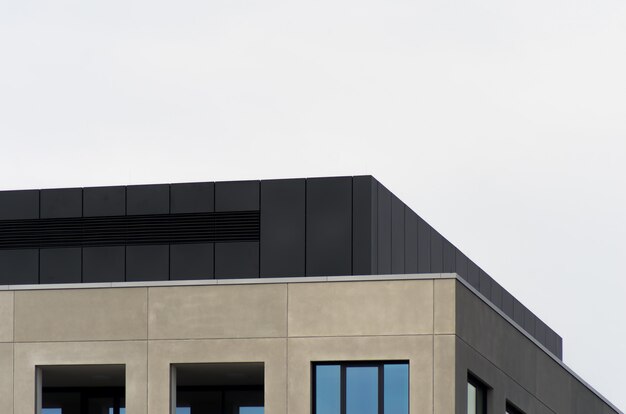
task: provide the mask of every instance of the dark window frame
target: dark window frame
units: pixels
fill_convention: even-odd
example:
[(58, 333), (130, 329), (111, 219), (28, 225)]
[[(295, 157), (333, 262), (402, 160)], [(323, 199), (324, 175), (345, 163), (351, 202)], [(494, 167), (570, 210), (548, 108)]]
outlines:
[(311, 413), (316, 414), (316, 366), (340, 366), (340, 414), (346, 414), (347, 410), (346, 403), (346, 372), (347, 368), (358, 367), (373, 367), (378, 369), (378, 414), (384, 414), (384, 369), (385, 365), (406, 365), (408, 370), (409, 375), (407, 381), (408, 388), (407, 392), (409, 396), (409, 413), (410, 411), (410, 365), (409, 360), (386, 360), (364, 361), (356, 360), (358, 361), (313, 361), (311, 364)]
[(506, 400), (505, 411), (505, 413), (512, 414), (525, 414), (524, 411), (523, 411), (510, 401), (508, 400)]
[[(488, 393), (491, 388), (487, 384), (471, 373), (468, 373), (467, 380), (467, 384), (470, 384), (476, 388), (477, 392), (482, 391), (482, 408), (483, 406), (482, 412), (477, 412), (477, 414), (488, 414)], [(478, 401), (478, 394), (477, 396), (477, 403)], [(466, 408), (469, 409), (469, 407)]]

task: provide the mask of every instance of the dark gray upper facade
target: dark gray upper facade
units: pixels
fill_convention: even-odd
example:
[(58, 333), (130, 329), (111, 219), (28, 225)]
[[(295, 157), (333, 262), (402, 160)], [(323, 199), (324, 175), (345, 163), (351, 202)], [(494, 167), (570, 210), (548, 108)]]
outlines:
[(175, 280), (228, 278), (407, 274), (418, 273), (457, 273), (557, 357), (562, 358), (562, 338), (545, 324), (450, 242), (371, 176), (170, 184), (11, 191), (0, 191), (0, 285)]

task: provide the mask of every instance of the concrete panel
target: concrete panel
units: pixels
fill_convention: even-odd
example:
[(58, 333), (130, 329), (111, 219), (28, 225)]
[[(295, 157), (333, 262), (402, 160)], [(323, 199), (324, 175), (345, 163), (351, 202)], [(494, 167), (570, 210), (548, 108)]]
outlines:
[(147, 339), (147, 292), (145, 288), (116, 289), (54, 290), (26, 291), (15, 292), (15, 342), (46, 341), (111, 340)]
[(98, 342), (66, 342), (44, 343), (23, 343), (15, 344), (14, 414), (33, 414), (35, 410), (35, 397), (36, 393), (35, 372), (37, 366), (60, 365), (124, 364), (126, 372), (126, 409), (128, 413), (137, 414), (147, 414), (147, 349), (145, 341), (100, 341)]
[(287, 288), (285, 284), (261, 284), (257, 285), (233, 285), (149, 288), (149, 334), (151, 339), (191, 339), (214, 338), (286, 337)]
[(14, 296), (13, 292), (0, 292), (0, 342), (9, 342), (13, 341), (13, 329), (14, 301)]
[(433, 407), (433, 335), (429, 335), (394, 337), (346, 337), (324, 338), (289, 338), (288, 343), (288, 413), (311, 413), (311, 362), (331, 361), (386, 360), (409, 360), (410, 408), (410, 413), (432, 413)]
[(7, 343), (0, 343), (0, 413), (13, 413), (13, 349), (14, 345)]
[(455, 381), (456, 377), (455, 358), (456, 353), (455, 349), (456, 337), (453, 335), (434, 335), (434, 367), (433, 371), (434, 393), (434, 413), (450, 414), (455, 413), (455, 407), (456, 403), (455, 396)]
[(456, 280), (452, 279), (434, 280), (434, 330), (435, 334), (456, 334), (456, 301), (455, 297), (456, 287)]
[(363, 335), (395, 335), (433, 333), (433, 280), (404, 280), (398, 281), (352, 282), (334, 282), (321, 284), (311, 283), (293, 284), (289, 286), (289, 336), (340, 336)]
[(178, 363), (245, 362), (264, 362), (265, 412), (275, 414), (286, 414), (286, 394), (287, 390), (286, 367), (286, 339), (235, 339), (225, 340), (215, 339), (213, 340), (163, 341), (150, 341), (149, 346), (149, 365), (150, 379), (148, 393), (148, 410), (150, 414), (170, 414), (170, 365)]

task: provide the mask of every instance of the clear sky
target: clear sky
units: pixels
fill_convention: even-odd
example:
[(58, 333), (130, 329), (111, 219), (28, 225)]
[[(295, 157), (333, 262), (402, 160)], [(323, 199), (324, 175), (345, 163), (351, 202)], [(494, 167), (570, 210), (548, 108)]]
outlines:
[(626, 269), (626, 3), (622, 0), (319, 0), (302, 2), (281, 0), (128, 0), (86, 1), (0, 0), (0, 189), (37, 188), (257, 178), (368, 174), (375, 176), (564, 337), (564, 361), (621, 408), (626, 410)]

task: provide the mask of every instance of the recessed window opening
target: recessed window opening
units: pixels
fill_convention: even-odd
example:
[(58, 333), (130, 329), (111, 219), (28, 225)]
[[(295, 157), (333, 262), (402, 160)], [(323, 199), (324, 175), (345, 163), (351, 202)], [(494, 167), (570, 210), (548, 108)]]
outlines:
[(264, 363), (215, 363), (181, 364), (173, 365), (171, 377), (172, 385), (172, 414), (264, 414)]
[(125, 365), (77, 365), (75, 366), (41, 366), (37, 368), (37, 414), (125, 414)]
[(313, 396), (312, 401), (314, 414), (409, 414), (409, 365), (406, 361), (361, 362), (314, 363), (312, 372)]
[(467, 391), (467, 414), (487, 414), (487, 388), (482, 382), (478, 380), (474, 377), (472, 375), (468, 376)]
[(524, 412), (508, 401), (507, 400), (506, 407), (506, 414), (524, 414)]

